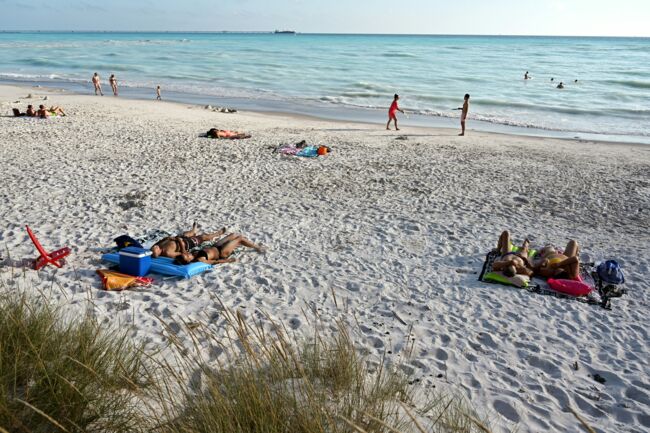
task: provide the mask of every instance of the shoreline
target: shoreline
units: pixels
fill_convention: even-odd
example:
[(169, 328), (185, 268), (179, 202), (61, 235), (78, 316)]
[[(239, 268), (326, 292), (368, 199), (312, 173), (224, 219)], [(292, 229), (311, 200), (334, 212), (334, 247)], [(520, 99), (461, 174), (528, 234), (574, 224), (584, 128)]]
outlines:
[[(377, 109), (344, 107), (310, 104), (294, 105), (287, 101), (261, 99), (206, 96), (175, 92), (168, 92), (163, 89), (163, 101), (200, 107), (208, 105), (231, 107), (241, 111), (274, 116), (302, 117), (315, 120), (368, 125), (382, 125), (384, 120), (378, 121), (384, 111)], [(590, 142), (614, 145), (650, 146), (650, 137), (622, 136), (564, 131), (556, 131), (491, 123), (472, 119), (470, 114), (468, 133), (475, 132), (511, 136), (581, 142)], [(51, 82), (8, 80), (0, 80), (0, 86), (17, 87), (29, 92), (38, 91), (61, 93), (78, 96), (95, 96), (89, 83), (85, 85), (81, 83), (71, 82)], [(399, 122), (402, 127), (438, 130), (460, 130), (458, 119), (410, 114), (411, 118), (407, 119), (402, 115)], [(155, 89), (121, 87), (119, 99), (150, 101), (155, 99)], [(103, 83), (105, 97), (113, 98), (108, 83)], [(147, 97), (150, 93), (152, 98)]]

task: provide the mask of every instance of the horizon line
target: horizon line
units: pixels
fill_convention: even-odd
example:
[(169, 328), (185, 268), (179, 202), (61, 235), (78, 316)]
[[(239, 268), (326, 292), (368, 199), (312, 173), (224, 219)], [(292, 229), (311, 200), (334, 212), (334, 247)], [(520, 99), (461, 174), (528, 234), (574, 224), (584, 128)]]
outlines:
[[(362, 33), (336, 32), (305, 32), (295, 31), (295, 35), (319, 35), (342, 36), (449, 36), (472, 37), (509, 37), (560, 38), (626, 38), (649, 39), (650, 35), (645, 36), (617, 35), (562, 35), (526, 34), (499, 34), (445, 33)], [(136, 34), (154, 33), (175, 34), (273, 34), (279, 29), (271, 30), (239, 30), (235, 31), (225, 30), (8, 30), (2, 29), (0, 32), (5, 34), (14, 33), (101, 33)]]

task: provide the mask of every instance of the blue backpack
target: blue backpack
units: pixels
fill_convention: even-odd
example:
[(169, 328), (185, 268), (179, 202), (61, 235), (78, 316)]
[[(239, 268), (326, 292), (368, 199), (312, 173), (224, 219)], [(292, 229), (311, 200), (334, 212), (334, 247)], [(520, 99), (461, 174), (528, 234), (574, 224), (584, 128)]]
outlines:
[(623, 273), (619, 264), (614, 260), (609, 260), (604, 262), (600, 263), (596, 269), (597, 274), (599, 278), (603, 283), (615, 285), (619, 285), (624, 283), (625, 279)]

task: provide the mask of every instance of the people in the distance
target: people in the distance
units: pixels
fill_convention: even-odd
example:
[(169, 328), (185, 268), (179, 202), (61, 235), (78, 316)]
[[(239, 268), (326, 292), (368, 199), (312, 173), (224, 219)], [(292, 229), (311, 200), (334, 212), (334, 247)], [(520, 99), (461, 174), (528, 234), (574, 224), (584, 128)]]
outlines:
[(109, 77), (109, 82), (111, 86), (114, 96), (118, 96), (118, 89), (117, 80), (114, 74), (111, 74), (110, 79)]
[(461, 127), (461, 132), (459, 136), (465, 136), (466, 122), (469, 110), (469, 104), (470, 96), (469, 94), (465, 94), (464, 98), (464, 102), (462, 107), (461, 107), (457, 109), (462, 110), (460, 119)]
[(404, 114), (404, 111), (399, 107), (398, 102), (400, 98), (398, 94), (394, 94), (394, 99), (389, 109), (388, 116), (388, 120), (386, 128), (388, 130), (390, 130), (390, 124), (393, 120), (395, 125), (395, 130), (399, 130), (397, 118), (396, 114), (398, 111)]
[(41, 104), (38, 111), (36, 111), (36, 117), (42, 118), (46, 118), (52, 115), (59, 116), (66, 116), (66, 114), (62, 107), (58, 106), (53, 106), (49, 108), (47, 108), (42, 104)]
[(95, 72), (91, 80), (94, 86), (95, 94), (96, 96), (98, 93), (102, 96), (103, 96), (103, 92), (102, 91), (100, 78), (97, 72)]

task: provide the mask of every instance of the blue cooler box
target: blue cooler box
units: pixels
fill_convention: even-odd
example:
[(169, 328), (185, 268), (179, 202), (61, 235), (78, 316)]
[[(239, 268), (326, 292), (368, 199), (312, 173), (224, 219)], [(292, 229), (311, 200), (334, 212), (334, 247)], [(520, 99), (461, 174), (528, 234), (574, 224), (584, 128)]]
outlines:
[(128, 247), (119, 251), (119, 268), (122, 273), (134, 276), (144, 276), (149, 272), (152, 258), (151, 257), (152, 252), (143, 248), (133, 247)]

